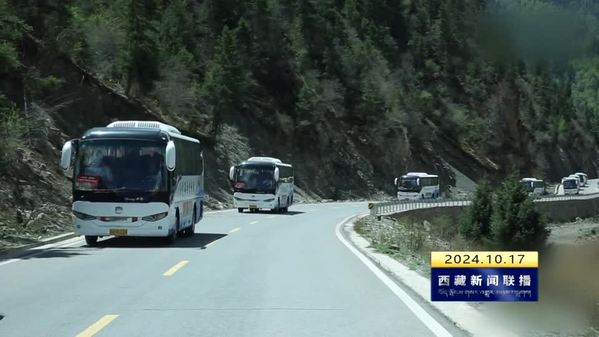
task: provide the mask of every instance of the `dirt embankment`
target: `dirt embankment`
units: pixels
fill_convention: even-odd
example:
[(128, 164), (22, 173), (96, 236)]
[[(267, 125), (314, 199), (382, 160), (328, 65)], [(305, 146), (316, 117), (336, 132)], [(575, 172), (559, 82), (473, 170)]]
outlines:
[[(551, 232), (546, 249), (541, 252), (539, 276), (540, 282), (540, 300), (536, 303), (472, 303), (477, 309), (513, 328), (522, 336), (530, 337), (589, 336), (599, 336), (599, 281), (599, 269), (595, 268), (599, 255), (599, 219), (578, 220), (574, 222), (549, 225)], [(356, 223), (356, 231), (369, 240), (372, 246), (379, 251), (389, 255), (425, 276), (430, 276), (430, 252), (437, 250), (478, 250), (459, 238), (456, 231), (457, 225), (456, 218), (437, 214), (426, 218), (384, 217), (379, 221), (372, 217), (366, 217)]]

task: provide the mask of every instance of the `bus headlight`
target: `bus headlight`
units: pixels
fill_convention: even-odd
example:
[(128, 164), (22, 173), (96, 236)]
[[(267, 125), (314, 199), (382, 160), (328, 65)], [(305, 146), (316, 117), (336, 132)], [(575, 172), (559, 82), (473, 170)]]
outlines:
[(82, 220), (92, 220), (96, 219), (96, 217), (91, 215), (86, 214), (81, 212), (75, 211), (74, 210), (72, 211), (73, 215)]
[(160, 213), (149, 216), (143, 217), (142, 218), (143, 221), (150, 221), (152, 222), (160, 220), (164, 218), (168, 215), (168, 212), (162, 212), (164, 213)]

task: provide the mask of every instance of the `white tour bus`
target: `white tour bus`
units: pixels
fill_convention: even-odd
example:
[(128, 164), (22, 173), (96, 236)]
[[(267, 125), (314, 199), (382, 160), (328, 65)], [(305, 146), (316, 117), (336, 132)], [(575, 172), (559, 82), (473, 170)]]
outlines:
[(573, 174), (579, 178), (580, 184), (581, 187), (586, 186), (588, 186), (588, 178), (587, 174), (580, 172), (576, 172), (578, 173)]
[(61, 167), (67, 171), (73, 165), (73, 200), (72, 209), (75, 233), (84, 236), (89, 245), (95, 244), (99, 236), (134, 236), (165, 237), (169, 243), (173, 243), (178, 235), (187, 236), (193, 235), (196, 223), (203, 217), (204, 169), (202, 150), (198, 140), (183, 135), (176, 128), (162, 123), (149, 121), (118, 121), (110, 124), (106, 127), (89, 129), (81, 138), (66, 142), (62, 150)]
[(397, 196), (399, 200), (406, 199), (411, 199), (438, 198), (440, 195), (439, 176), (420, 172), (410, 172), (400, 177), (395, 179), (394, 183), (398, 190)]
[(561, 183), (563, 187), (563, 190), (565, 195), (574, 195), (579, 193), (580, 185), (580, 181), (578, 177), (579, 176), (570, 176), (562, 178), (562, 179)]
[(520, 183), (523, 188), (529, 195), (534, 196), (541, 196), (546, 193), (545, 192), (545, 185), (544, 181), (539, 179), (533, 178), (524, 178), (520, 180)]
[(293, 204), (294, 196), (294, 173), (292, 165), (283, 163), (279, 159), (268, 157), (252, 157), (238, 165), (230, 167), (229, 177), (233, 190), (234, 204), (240, 213), (247, 209), (254, 213), (260, 209), (268, 209), (277, 212), (287, 212), (289, 206)]

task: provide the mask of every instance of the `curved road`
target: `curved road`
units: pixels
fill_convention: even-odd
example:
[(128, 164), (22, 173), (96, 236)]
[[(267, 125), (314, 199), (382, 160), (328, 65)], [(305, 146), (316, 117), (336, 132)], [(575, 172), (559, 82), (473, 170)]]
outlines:
[[(460, 336), (464, 335), (426, 304), (412, 295), (419, 308), (415, 310), (405, 303), (337, 237), (336, 225), (348, 217), (366, 211), (366, 203), (332, 203), (293, 206), (288, 214), (239, 214), (235, 211), (210, 212), (196, 227), (196, 234), (191, 238), (180, 238), (174, 246), (165, 246), (155, 239), (108, 238), (92, 248), (86, 246), (81, 238), (72, 239), (52, 247), (39, 249), (37, 254), (15, 260), (0, 262), (0, 336), (14, 337), (77, 336), (177, 336), (311, 336)], [(441, 329), (433, 332), (415, 312), (422, 309), (436, 321)]]

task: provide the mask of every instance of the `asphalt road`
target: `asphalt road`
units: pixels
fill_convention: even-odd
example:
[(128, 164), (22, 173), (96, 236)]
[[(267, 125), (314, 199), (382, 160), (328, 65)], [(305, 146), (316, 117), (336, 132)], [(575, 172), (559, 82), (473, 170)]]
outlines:
[[(0, 337), (86, 336), (177, 336), (311, 336), (410, 336), (463, 336), (460, 332), (425, 303), (415, 298), (418, 309), (404, 301), (336, 237), (336, 225), (348, 217), (367, 210), (365, 203), (332, 203), (292, 206), (289, 214), (239, 214), (235, 211), (209, 213), (196, 227), (196, 234), (191, 238), (182, 238), (173, 246), (166, 246), (156, 239), (134, 238), (107, 238), (92, 249), (79, 238), (69, 240), (55, 247), (39, 249), (37, 254), (22, 259), (0, 262), (0, 318)], [(424, 323), (422, 310), (443, 327), (434, 333)]]

